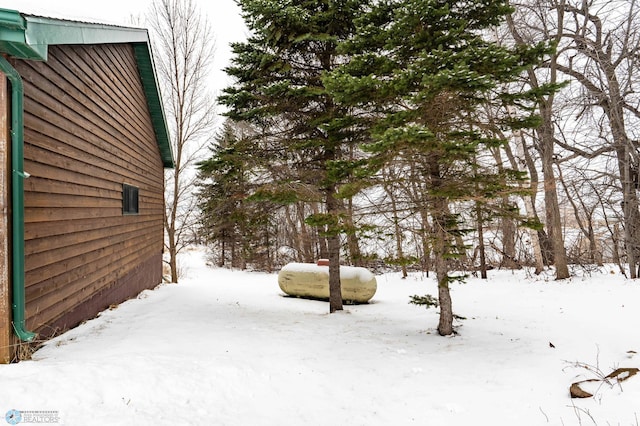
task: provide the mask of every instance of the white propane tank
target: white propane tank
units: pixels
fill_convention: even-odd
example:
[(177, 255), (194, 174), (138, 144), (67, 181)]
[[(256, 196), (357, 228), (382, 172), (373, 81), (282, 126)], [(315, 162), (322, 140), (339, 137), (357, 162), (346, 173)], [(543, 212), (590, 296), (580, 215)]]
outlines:
[[(278, 275), (278, 282), (282, 291), (290, 296), (317, 299), (329, 299), (329, 273), (328, 260), (320, 259), (317, 264), (309, 263), (289, 263), (282, 268)], [(343, 303), (366, 303), (374, 296), (377, 289), (377, 283), (374, 275), (368, 269), (360, 267), (340, 266), (340, 275)]]

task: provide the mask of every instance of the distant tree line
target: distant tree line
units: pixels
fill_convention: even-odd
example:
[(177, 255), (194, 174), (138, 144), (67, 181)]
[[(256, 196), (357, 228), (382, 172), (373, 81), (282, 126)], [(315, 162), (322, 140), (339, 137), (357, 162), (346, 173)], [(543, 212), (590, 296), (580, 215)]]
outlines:
[(409, 270), (433, 271), (439, 284), (440, 334), (452, 333), (448, 283), (461, 277), (455, 271), (475, 271), (484, 277), (491, 267), (517, 268), (532, 266), (537, 274), (552, 266), (557, 279), (568, 278), (574, 265), (587, 267), (613, 261), (628, 277), (637, 279), (640, 266), (640, 212), (637, 199), (639, 158), (638, 141), (640, 110), (639, 35), (640, 21), (636, 1), (536, 0), (508, 1), (372, 0), (238, 0), (251, 35), (246, 42), (233, 44), (234, 59), (226, 72), (236, 80), (218, 100), (227, 108), (227, 118), (199, 169), (200, 233), (220, 266), (274, 270), (291, 261), (314, 262), (319, 258), (330, 258), (332, 296), (331, 311), (342, 309), (335, 296), (339, 264), (396, 267), (406, 276)]

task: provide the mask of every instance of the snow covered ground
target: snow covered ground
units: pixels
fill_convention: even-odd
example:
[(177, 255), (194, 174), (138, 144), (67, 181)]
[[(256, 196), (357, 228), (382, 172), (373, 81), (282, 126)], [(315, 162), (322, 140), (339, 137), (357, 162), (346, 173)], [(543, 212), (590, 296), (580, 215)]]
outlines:
[(437, 312), (408, 304), (410, 294), (437, 293), (433, 281), (418, 274), (402, 281), (396, 273), (378, 276), (378, 291), (369, 305), (348, 306), (343, 313), (328, 315), (328, 303), (283, 297), (274, 275), (207, 268), (202, 251), (193, 250), (183, 259), (186, 276), (179, 285), (162, 285), (49, 342), (28, 361), (0, 367), (0, 426), (8, 410), (56, 412), (60, 424), (73, 425), (482, 425), (640, 425), (640, 374), (621, 383), (593, 382), (583, 387), (596, 394), (591, 399), (570, 399), (569, 386), (576, 381), (606, 375), (619, 367), (640, 367), (640, 313), (640, 283), (628, 281), (609, 268), (585, 278), (558, 283), (544, 277), (528, 278), (524, 272), (490, 271), (490, 280), (470, 279), (468, 283), (453, 285), (454, 312), (468, 319), (459, 321), (458, 336), (437, 336)]

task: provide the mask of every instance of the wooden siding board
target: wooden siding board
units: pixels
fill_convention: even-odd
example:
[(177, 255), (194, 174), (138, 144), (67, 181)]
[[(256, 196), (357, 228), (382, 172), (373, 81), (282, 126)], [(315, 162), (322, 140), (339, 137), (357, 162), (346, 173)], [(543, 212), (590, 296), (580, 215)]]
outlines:
[[(121, 74), (126, 77), (122, 80), (126, 85), (131, 98), (137, 105), (146, 104), (146, 99), (138, 72), (137, 64), (133, 55), (124, 53), (118, 46), (111, 45), (106, 48), (106, 56), (112, 60), (117, 66), (121, 70)], [(140, 109), (138, 111), (141, 115), (141, 119), (151, 121), (150, 116), (146, 117), (147, 111)], [(153, 133), (153, 128), (148, 129)], [(131, 71), (135, 69), (135, 73)]]
[[(30, 284), (26, 289), (29, 299), (34, 303), (42, 297), (50, 296), (47, 306), (54, 304), (59, 296), (73, 293), (79, 289), (84, 288), (89, 280), (84, 279), (96, 270), (116, 270), (121, 268), (120, 262), (114, 262), (115, 257), (130, 262), (138, 261), (148, 255), (158, 251), (151, 238), (147, 236), (141, 236), (140, 241), (133, 245), (127, 244), (127, 240), (107, 246), (99, 247), (94, 250), (79, 253), (76, 257), (65, 259), (51, 264), (46, 268), (41, 268), (28, 276), (34, 280), (43, 280), (35, 284)], [(49, 272), (54, 273), (61, 271), (60, 275), (49, 276)], [(63, 269), (57, 265), (64, 265)], [(46, 275), (42, 272), (46, 270)]]
[[(114, 94), (113, 86), (117, 87), (121, 86), (120, 82), (113, 84), (111, 80), (100, 67), (106, 67), (111, 70), (111, 64), (98, 63), (93, 59), (91, 54), (87, 54), (85, 46), (74, 46), (74, 49), (59, 49), (60, 60), (64, 61), (64, 65), (76, 76), (79, 87), (90, 86), (90, 91), (94, 96), (98, 96), (103, 102), (99, 107), (103, 109), (111, 115), (126, 119), (128, 117), (135, 117), (136, 121), (140, 119), (134, 109), (128, 108), (129, 95), (121, 98)], [(137, 129), (142, 129), (139, 123), (131, 123)], [(102, 46), (103, 52), (108, 46)], [(126, 77), (122, 74), (121, 78)]]
[[(161, 282), (161, 276), (158, 272), (161, 261), (161, 254), (156, 254), (139, 265), (125, 276), (86, 300), (82, 304), (74, 306), (62, 316), (47, 325), (46, 329), (53, 332), (75, 326), (87, 318), (91, 318), (101, 311), (113, 304), (117, 304), (133, 297), (142, 291), (149, 288), (145, 283), (150, 279), (154, 282)], [(106, 299), (113, 301), (111, 304), (105, 304)]]
[[(50, 237), (71, 234), (75, 232), (81, 232), (90, 231), (96, 229), (96, 225), (94, 219), (63, 220), (44, 223), (29, 228), (25, 233), (25, 239), (28, 241), (43, 239)], [(131, 216), (121, 216), (104, 218), (101, 222), (101, 228), (106, 229), (123, 226), (130, 220)], [(140, 222), (153, 221), (161, 222), (160, 214), (162, 210), (158, 209), (154, 213), (145, 215), (140, 215)]]
[[(56, 319), (75, 306), (80, 304), (102, 289), (125, 276), (132, 268), (127, 268), (110, 263), (99, 268), (95, 268), (82, 279), (70, 283), (57, 291), (48, 293), (42, 297), (31, 300), (26, 309), (27, 327), (33, 329), (38, 330), (44, 325)], [(125, 254), (122, 259), (129, 264), (138, 265), (154, 254), (150, 251)], [(161, 284), (157, 280), (154, 285)]]
[(115, 199), (121, 199), (121, 192), (119, 186), (114, 186), (107, 189), (88, 185), (74, 184), (64, 181), (40, 178), (32, 175), (25, 183), (25, 189), (35, 193), (45, 188), (45, 194), (60, 194), (87, 197), (91, 197)]
[[(80, 280), (96, 268), (109, 264), (113, 264), (114, 257), (122, 256), (127, 254), (122, 245), (108, 245), (92, 251), (85, 252), (75, 257), (67, 258), (53, 264), (47, 265), (41, 268), (31, 270), (26, 273), (30, 283), (26, 290), (29, 298), (34, 299)], [(141, 256), (147, 249), (153, 252), (160, 252), (156, 244), (150, 239), (140, 240), (140, 245), (133, 248), (134, 252)]]
[[(113, 264), (113, 257), (127, 255), (123, 250), (122, 246), (113, 245), (103, 247), (93, 251), (83, 253), (76, 257), (65, 259), (61, 262), (38, 269), (34, 270), (28, 271), (26, 275), (32, 283), (25, 289), (30, 300), (34, 300), (40, 297), (81, 281), (90, 273), (95, 270)], [(159, 251), (152, 241), (148, 239), (140, 242), (140, 246), (136, 246), (132, 249), (134, 253), (141, 257), (145, 252), (156, 253)]]
[(61, 208), (57, 209), (41, 208), (25, 208), (25, 221), (26, 225), (34, 226), (39, 222), (60, 221), (66, 219), (70, 220), (85, 219), (100, 219), (100, 220), (122, 214), (122, 209), (107, 209), (97, 208), (77, 209)]
[[(145, 176), (140, 176), (140, 172), (151, 165), (130, 162), (125, 158), (116, 157), (112, 152), (102, 150), (96, 145), (97, 137), (93, 134), (76, 135), (72, 133), (76, 128), (70, 123), (68, 129), (63, 129), (35, 116), (31, 116), (24, 122), (30, 126), (37, 126), (48, 133), (47, 135), (30, 131), (25, 131), (25, 141), (37, 143), (42, 151), (37, 155), (25, 154), (25, 160), (37, 162), (43, 162), (47, 164), (59, 157), (63, 161), (76, 161), (76, 167), (81, 166), (80, 173), (93, 175), (97, 172), (90, 169), (112, 174), (114, 181), (122, 176), (147, 180), (150, 184), (159, 176), (158, 172), (150, 173)], [(34, 105), (30, 105), (34, 114), (43, 111)], [(67, 143), (77, 144), (78, 147), (68, 147)], [(112, 165), (119, 166), (115, 171)]]
[[(158, 180), (160, 176), (151, 174), (140, 176), (129, 170), (120, 169), (119, 173), (109, 167), (110, 163), (102, 159), (94, 159), (95, 163), (91, 164), (91, 158), (78, 151), (79, 156), (85, 158), (76, 158), (67, 155), (73, 155), (69, 149), (60, 148), (61, 153), (46, 150), (50, 145), (56, 143), (45, 137), (30, 137), (26, 139), (33, 144), (37, 143), (41, 146), (32, 145), (25, 156), (25, 169), (33, 176), (66, 182), (86, 185), (88, 181), (96, 178), (102, 180), (103, 185), (93, 183), (98, 187), (114, 190), (120, 186), (124, 179), (155, 191), (161, 186)], [(45, 169), (53, 166), (53, 170), (48, 170), (39, 173), (37, 168)], [(67, 172), (73, 172), (72, 176)]]
[[(64, 157), (52, 155), (49, 162), (38, 162), (26, 159), (25, 164), (32, 177), (25, 181), (25, 190), (30, 191), (36, 191), (45, 182), (60, 182), (64, 185), (75, 188), (88, 187), (97, 190), (116, 190), (118, 186), (114, 182), (108, 181), (94, 173), (88, 174), (86, 165), (82, 166), (82, 163), (78, 162), (76, 167), (72, 164), (67, 163), (67, 168), (61, 168), (59, 159)], [(48, 152), (37, 147), (32, 147), (31, 154), (35, 152)], [(51, 178), (55, 175), (55, 179)]]
[[(92, 101), (92, 91), (82, 90), (83, 85), (81, 80), (72, 76), (67, 68), (60, 66), (58, 70), (46, 67), (44, 63), (33, 63), (23, 71), (25, 82), (30, 83), (33, 78), (38, 84), (42, 84), (41, 78), (45, 78), (50, 90), (45, 93), (34, 92), (34, 95), (48, 96), (53, 102), (48, 103), (55, 109), (66, 111), (61, 115), (67, 119), (69, 110), (76, 112), (80, 117), (85, 119), (97, 127), (100, 126), (103, 131), (108, 134), (107, 140), (138, 140), (143, 136), (133, 132), (131, 126), (122, 126), (118, 129), (113, 127), (112, 122), (126, 123), (127, 121), (123, 111), (117, 111), (122, 109), (120, 104), (110, 105), (95, 105)], [(71, 76), (64, 79), (61, 75)], [(64, 104), (58, 101), (64, 99)], [(116, 134), (121, 130), (122, 134)]]
[[(17, 70), (25, 75), (25, 170), (34, 176), (25, 183), (25, 225), (27, 324), (40, 332), (45, 332), (58, 324), (76, 325), (81, 312), (94, 312), (96, 307), (116, 303), (107, 299), (158, 285), (161, 279), (161, 255), (163, 246), (164, 170), (131, 46), (123, 45), (99, 46), (55, 46), (50, 49), (48, 62), (15, 61)], [(122, 216), (122, 183), (128, 183), (140, 187), (140, 215)], [(140, 265), (146, 265), (145, 274), (140, 274)], [(130, 282), (128, 277), (135, 277), (142, 282)]]
[[(91, 102), (91, 95), (95, 95), (93, 88), (97, 87), (95, 82), (91, 82), (92, 90), (83, 89), (83, 81), (73, 76), (67, 68), (61, 65), (56, 68), (48, 68), (42, 63), (31, 64), (31, 70), (27, 69), (25, 72), (28, 82), (41, 74), (45, 77), (50, 85), (50, 92), (40, 94), (49, 97), (50, 102), (46, 102), (47, 98), (36, 100), (50, 108), (66, 111), (61, 114), (65, 119), (68, 115), (67, 111), (71, 110), (79, 113), (81, 117), (102, 130), (102, 140), (127, 140), (133, 142), (119, 147), (129, 151), (133, 162), (137, 161), (143, 164), (159, 149), (152, 138), (146, 145), (144, 151), (134, 149), (137, 141), (143, 141), (153, 137), (153, 130), (150, 126), (142, 133), (133, 131), (135, 123), (126, 117), (126, 111), (122, 107), (122, 102), (112, 101), (108, 104), (104, 103), (98, 106)], [(116, 130), (110, 123), (114, 120), (125, 125)], [(135, 106), (139, 109), (146, 108), (145, 103), (139, 103)], [(64, 105), (60, 104), (59, 99), (65, 99)], [(122, 135), (113, 133), (122, 130)], [(61, 74), (65, 74), (65, 78), (61, 78)]]
[[(148, 167), (139, 154), (130, 148), (135, 144), (135, 140), (127, 139), (128, 143), (109, 143), (117, 138), (124, 142), (123, 136), (114, 135), (115, 131), (110, 134), (97, 127), (94, 122), (74, 114), (73, 110), (58, 107), (59, 103), (55, 98), (40, 93), (39, 100), (37, 95), (29, 98), (25, 98), (25, 107), (34, 113), (29, 119), (34, 123), (25, 121), (25, 126), (41, 129), (40, 139), (50, 140), (52, 153), (58, 153), (70, 155), (81, 153), (95, 157), (91, 162), (105, 162), (102, 164), (113, 164), (134, 174), (139, 174)], [(58, 141), (73, 141), (73, 147), (66, 147), (70, 152), (61, 152), (65, 147)], [(38, 134), (25, 133), (25, 140), (31, 137), (38, 138)], [(52, 108), (59, 109), (55, 112)], [(70, 115), (74, 120), (69, 119)]]
[(121, 198), (117, 197), (103, 198), (72, 195), (54, 194), (46, 192), (31, 192), (29, 196), (25, 201), (25, 207), (60, 208), (89, 208), (93, 207), (102, 208), (118, 208), (121, 204)]
[[(79, 232), (68, 235), (62, 235), (57, 237), (30, 241), (29, 246), (28, 257), (25, 268), (29, 271), (38, 268), (60, 262), (66, 259), (109, 246), (119, 246), (133, 239), (144, 238), (150, 230), (149, 228), (154, 226), (154, 222), (147, 222), (143, 224), (138, 223), (110, 228), (104, 230), (100, 228), (89, 231)], [(46, 240), (54, 242), (56, 246), (56, 250), (52, 250), (46, 244)]]
[[(121, 105), (124, 110), (123, 117), (128, 117), (133, 118), (132, 127), (138, 131), (142, 140), (153, 137), (153, 133), (152, 126), (143, 126), (142, 123), (146, 118), (140, 113), (139, 104), (134, 104), (131, 93), (124, 91), (123, 84), (126, 80), (127, 73), (118, 73), (120, 80), (115, 80), (113, 64), (104, 62), (102, 56), (88, 54), (86, 46), (77, 46), (77, 63), (81, 65), (86, 77), (91, 77), (96, 87), (102, 87), (107, 97), (104, 97), (105, 105)], [(79, 63), (78, 59), (84, 60)]]
[(148, 109), (148, 104), (135, 58), (135, 54), (132, 47), (128, 46), (130, 50), (123, 55), (121, 51), (119, 55), (121, 61), (126, 62), (126, 75), (131, 88), (131, 94), (130, 98), (137, 107), (137, 111), (141, 114), (140, 119), (142, 123), (149, 123), (143, 129), (145, 137), (142, 139), (147, 143), (141, 146), (147, 154), (146, 158), (157, 158), (162, 162), (160, 150), (155, 139), (155, 130), (153, 126), (150, 112)]
[[(122, 73), (126, 76), (124, 80), (129, 87), (130, 99), (137, 105), (147, 105), (146, 97), (143, 88), (133, 50), (133, 47), (129, 46), (130, 51), (125, 54), (121, 51), (116, 51), (115, 46), (111, 45), (107, 50), (109, 54), (122, 71)], [(151, 117), (148, 109), (140, 109), (136, 110), (140, 115), (141, 122), (147, 122), (151, 123)], [(152, 139), (156, 136), (152, 125), (144, 129)]]
[(11, 308), (10, 249), (11, 238), (9, 225), (10, 219), (9, 210), (10, 184), (9, 176), (10, 164), (10, 141), (8, 120), (9, 116), (7, 81), (5, 74), (0, 73), (0, 364), (9, 363), (13, 358), (12, 342), (13, 336), (11, 322)]

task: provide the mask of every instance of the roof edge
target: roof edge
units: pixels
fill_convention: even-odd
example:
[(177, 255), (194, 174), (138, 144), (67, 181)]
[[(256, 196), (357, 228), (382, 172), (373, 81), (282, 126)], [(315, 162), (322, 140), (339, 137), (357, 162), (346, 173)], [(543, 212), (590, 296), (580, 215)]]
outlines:
[(24, 14), (14, 10), (0, 8), (0, 51), (21, 59), (36, 60), (47, 60), (48, 45), (69, 44), (91, 44), (148, 42), (148, 34), (146, 29), (60, 19)]
[(148, 34), (146, 29), (114, 26), (110, 25), (72, 21), (28, 15), (23, 15), (26, 22), (25, 41), (43, 60), (47, 59), (48, 45), (83, 44), (126, 43), (148, 42)]
[(157, 77), (150, 44), (148, 41), (145, 43), (133, 43), (134, 51), (141, 79), (151, 118), (162, 160), (164, 168), (174, 168), (175, 166), (167, 124)]

